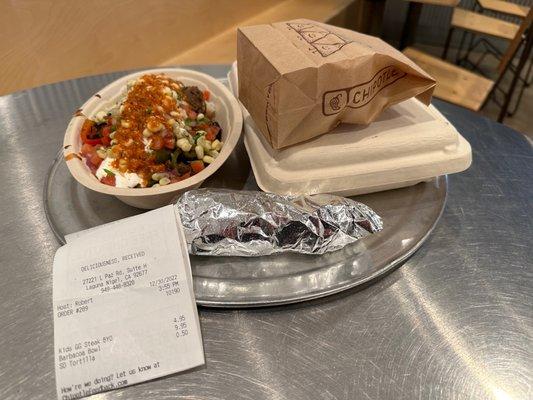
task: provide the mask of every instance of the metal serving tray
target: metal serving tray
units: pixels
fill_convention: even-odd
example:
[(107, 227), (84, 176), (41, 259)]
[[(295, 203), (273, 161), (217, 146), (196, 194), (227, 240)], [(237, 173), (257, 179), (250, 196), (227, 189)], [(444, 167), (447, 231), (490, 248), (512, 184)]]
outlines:
[[(197, 304), (215, 307), (240, 307), (265, 306), (292, 303), (325, 296), (352, 288), (376, 278), (397, 266), (415, 252), (427, 238), (440, 217), (446, 200), (447, 186), (447, 177), (439, 177), (430, 181), (404, 188), (353, 197), (373, 208), (384, 220), (383, 232), (365, 238), (336, 252), (314, 256), (310, 255), (284, 254), (258, 258), (190, 256)], [(144, 212), (125, 204), (114, 197), (92, 191), (77, 183), (70, 174), (64, 162), (62, 152), (59, 152), (48, 172), (44, 188), (44, 206), (49, 224), (58, 240), (64, 244), (64, 235)], [(258, 190), (243, 143), (242, 138), (231, 157), (203, 186), (237, 189)]]

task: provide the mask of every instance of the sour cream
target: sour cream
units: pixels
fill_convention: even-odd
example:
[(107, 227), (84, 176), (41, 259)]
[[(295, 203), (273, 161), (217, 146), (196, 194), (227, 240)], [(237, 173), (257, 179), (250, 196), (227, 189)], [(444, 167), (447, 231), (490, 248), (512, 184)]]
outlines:
[(140, 184), (141, 184), (142, 180), (139, 175), (135, 173), (131, 173), (127, 172), (123, 173), (116, 169), (112, 166), (113, 158), (106, 157), (102, 162), (97, 170), (95, 174), (99, 180), (107, 175), (106, 170), (110, 171), (115, 174), (115, 186), (123, 188), (132, 188)]

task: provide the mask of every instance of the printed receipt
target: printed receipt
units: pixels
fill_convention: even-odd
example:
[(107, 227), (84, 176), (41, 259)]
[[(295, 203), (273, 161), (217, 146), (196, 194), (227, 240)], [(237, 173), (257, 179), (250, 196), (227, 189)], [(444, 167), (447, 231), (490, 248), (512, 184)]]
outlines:
[(171, 205), (153, 211), (68, 236), (66, 245), (57, 251), (54, 260), (53, 283), (54, 330), (57, 397), (64, 400), (74, 399), (171, 374), (205, 364), (199, 321), (193, 293), (191, 271), (183, 233), (176, 223), (180, 219)]

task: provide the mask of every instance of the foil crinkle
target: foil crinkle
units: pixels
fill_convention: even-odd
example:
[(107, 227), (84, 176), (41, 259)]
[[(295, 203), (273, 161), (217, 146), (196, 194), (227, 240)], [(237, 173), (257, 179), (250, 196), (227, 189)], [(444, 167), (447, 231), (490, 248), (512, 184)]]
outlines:
[(180, 216), (190, 254), (198, 255), (243, 256), (260, 256), (283, 252), (294, 252), (308, 254), (321, 254), (338, 250), (368, 235), (382, 230), (383, 226), (382, 220), (370, 207), (350, 199), (328, 194), (285, 196), (255, 191), (238, 191), (219, 189), (200, 189), (187, 192), (176, 203), (176, 208)]

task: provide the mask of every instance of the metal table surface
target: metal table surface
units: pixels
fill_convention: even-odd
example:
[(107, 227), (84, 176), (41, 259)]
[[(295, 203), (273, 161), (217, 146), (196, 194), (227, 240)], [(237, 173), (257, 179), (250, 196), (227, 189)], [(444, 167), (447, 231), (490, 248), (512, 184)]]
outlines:
[[(533, 151), (524, 136), (510, 129), (452, 105), (435, 100), (435, 104), (472, 144), (474, 163), (468, 171), (449, 178), (449, 198), (443, 217), (428, 241), (407, 263), (371, 285), (316, 301), (274, 308), (237, 310), (200, 309), (207, 365), (201, 369), (94, 396), (98, 398), (279, 399), (497, 399), (533, 399), (533, 303), (532, 245)], [(46, 221), (42, 202), (43, 182), (47, 169), (61, 143), (64, 130), (74, 110), (101, 87), (123, 74), (115, 73), (58, 83), (0, 97), (0, 168), (1, 190), (0, 317), (0, 399), (50, 399), (55, 397), (52, 298), (52, 262), (57, 243)], [(225, 76), (225, 66), (198, 67), (216, 76)]]

